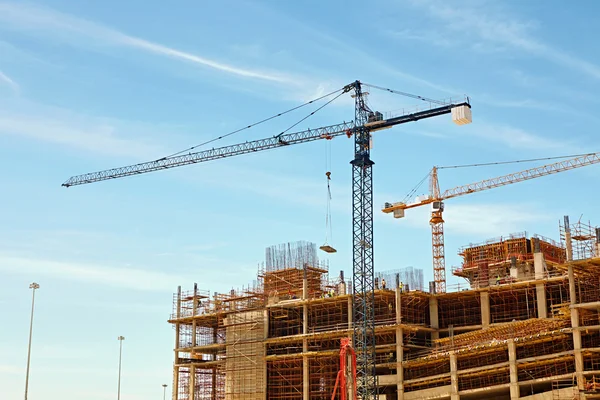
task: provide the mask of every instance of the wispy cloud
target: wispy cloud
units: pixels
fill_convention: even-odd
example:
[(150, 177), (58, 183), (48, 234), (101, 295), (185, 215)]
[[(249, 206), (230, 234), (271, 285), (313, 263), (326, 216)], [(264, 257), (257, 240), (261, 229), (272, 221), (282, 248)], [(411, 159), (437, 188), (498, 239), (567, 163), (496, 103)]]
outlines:
[(23, 372), (23, 368), (21, 367), (16, 366), (12, 365), (0, 364), (0, 373), (4, 374), (17, 375), (21, 375)]
[[(424, 132), (434, 132), (445, 136), (449, 129), (451, 129), (453, 140), (460, 140), (469, 141), (474, 138), (481, 142), (482, 146), (493, 144), (504, 146), (509, 149), (532, 150), (536, 150), (542, 152), (548, 150), (561, 150), (567, 154), (584, 153), (589, 150), (584, 150), (578, 143), (576, 138), (571, 136), (566, 138), (563, 134), (559, 138), (524, 129), (507, 123), (497, 123), (485, 118), (481, 118), (472, 124), (462, 127), (448, 127), (447, 122), (440, 119), (432, 119), (423, 124)], [(421, 133), (420, 129), (417, 133)]]
[[(535, 21), (523, 21), (501, 12), (491, 2), (483, 1), (462, 3), (460, 8), (440, 0), (412, 0), (412, 4), (426, 10), (430, 15), (444, 23), (446, 29), (453, 32), (469, 33), (468, 37), (475, 36), (477, 40), (489, 46), (501, 46), (511, 49), (518, 49), (529, 54), (533, 54), (552, 62), (586, 74), (596, 79), (600, 79), (600, 67), (532, 37), (530, 31), (537, 25)], [(481, 48), (487, 47), (478, 43)]]
[(433, 30), (428, 30), (419, 32), (409, 29), (403, 29), (399, 30), (387, 29), (382, 32), (386, 35), (399, 40), (406, 40), (430, 43), (442, 47), (450, 47), (456, 44), (456, 38), (447, 35), (444, 35), (440, 32)]
[(527, 230), (527, 228), (545, 222), (553, 221), (555, 218), (551, 217), (546, 213), (539, 212), (537, 208), (533, 205), (499, 203), (498, 204), (482, 203), (484, 204), (450, 205), (444, 213), (444, 217), (446, 224), (446, 230), (450, 233), (469, 235), (496, 236), (500, 234), (508, 234)]
[(520, 128), (508, 125), (489, 123), (483, 121), (464, 133), (467, 135), (504, 145), (512, 149), (539, 150), (562, 150), (568, 152), (577, 152), (581, 150), (574, 142), (567, 140), (559, 140), (529, 132)]
[[(554, 79), (530, 73), (520, 69), (510, 68), (508, 69), (501, 69), (497, 71), (498, 75), (508, 78), (521, 87), (526, 88), (529, 93), (534, 89), (546, 93), (545, 99), (559, 94), (563, 100), (566, 98), (573, 100), (578, 104), (585, 102), (589, 102), (598, 103), (600, 100), (596, 94), (591, 92), (587, 92), (575, 87), (565, 84), (561, 84)], [(564, 105), (564, 100), (558, 103)]]
[[(154, 157), (169, 152), (165, 148), (146, 139), (132, 138), (132, 133), (140, 129), (142, 124), (129, 123), (120, 121), (82, 115), (66, 110), (29, 103), (20, 106), (12, 104), (0, 109), (0, 135), (8, 135), (57, 144), (101, 155), (134, 157), (138, 159), (144, 159)], [(126, 129), (131, 131), (125, 133)]]
[(25, 257), (0, 254), (0, 270), (5, 273), (27, 275), (44, 276), (77, 281), (91, 282), (95, 284), (145, 291), (163, 291), (170, 292), (183, 282), (192, 282), (194, 277), (131, 268), (119, 268), (111, 266), (79, 262), (60, 261)]
[(12, 88), (15, 92), (19, 92), (20, 87), (19, 86), (16, 82), (0, 70), (0, 83), (3, 83), (7, 85)]
[[(524, 204), (498, 203), (481, 203), (457, 204), (449, 199), (444, 216), (446, 233), (450, 235), (464, 235), (468, 237), (494, 237), (499, 235), (525, 231), (532, 226), (538, 226), (542, 223), (554, 221), (554, 217), (547, 213), (538, 212), (539, 206), (532, 202)], [(404, 219), (395, 219), (388, 215), (381, 216), (376, 214), (377, 219), (383, 222), (392, 223), (406, 227), (401, 229), (411, 229), (430, 230), (429, 220), (430, 216), (430, 209), (426, 206), (408, 210)]]
[(487, 95), (478, 95), (477, 98), (480, 103), (495, 107), (536, 110), (547, 112), (553, 114), (565, 114), (590, 119), (598, 122), (600, 119), (595, 115), (578, 110), (563, 103), (554, 103), (535, 100), (529, 98), (519, 99), (500, 99)]
[(121, 37), (118, 43), (145, 50), (153, 53), (191, 62), (202, 65), (224, 72), (231, 74), (249, 78), (254, 78), (282, 83), (291, 83), (294, 81), (280, 73), (272, 73), (239, 68), (234, 66), (222, 63), (206, 58), (201, 57), (194, 54), (182, 51), (155, 43), (141, 39), (125, 35), (120, 35)]
[[(389, 63), (382, 58), (378, 56), (376, 52), (370, 52), (363, 50), (363, 48), (344, 38), (327, 30), (279, 11), (274, 7), (257, 3), (251, 5), (257, 12), (279, 21), (285, 21), (286, 26), (305, 35), (310, 41), (312, 50), (331, 57), (335, 59), (344, 58), (351, 53), (356, 58), (361, 60), (361, 76), (352, 75), (348, 79), (360, 79), (365, 80), (369, 75), (381, 79), (382, 75), (389, 79), (390, 77), (409, 82), (417, 86), (425, 87), (454, 95), (465, 91), (443, 85), (415, 74), (400, 70), (398, 65)], [(337, 88), (348, 83), (346, 76), (343, 81), (339, 81), (340, 75), (336, 69), (336, 64), (331, 65), (335, 73), (336, 79), (332, 78), (329, 83), (333, 82), (333, 87)], [(382, 84), (382, 82), (371, 81), (372, 84)]]
[[(288, 84), (296, 82), (292, 77), (280, 72), (256, 70), (231, 65), (208, 58), (129, 35), (102, 25), (80, 18), (53, 10), (29, 4), (6, 2), (0, 4), (0, 19), (6, 27), (33, 32), (45, 36), (49, 34), (62, 41), (88, 49), (101, 44), (132, 48), (150, 53), (191, 63), (229, 74), (241, 77)], [(82, 38), (87, 39), (82, 42)]]

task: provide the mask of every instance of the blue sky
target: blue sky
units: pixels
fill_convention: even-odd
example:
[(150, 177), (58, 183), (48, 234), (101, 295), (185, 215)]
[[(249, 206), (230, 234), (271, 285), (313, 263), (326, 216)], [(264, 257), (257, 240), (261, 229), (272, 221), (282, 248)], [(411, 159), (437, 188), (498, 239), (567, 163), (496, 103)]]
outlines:
[[(174, 332), (166, 322), (177, 285), (223, 292), (252, 282), (268, 245), (305, 239), (321, 244), (325, 238), (327, 151), (331, 150), (333, 245), (339, 253), (328, 257), (332, 272), (351, 271), (350, 177), (351, 141), (344, 138), (298, 146), (130, 178), (65, 189), (59, 185), (72, 175), (159, 158), (290, 108), (357, 80), (433, 98), (470, 95), (475, 123), (458, 128), (445, 116), (376, 133), (373, 152), (376, 206), (402, 199), (432, 166), (520, 159), (597, 151), (600, 56), (597, 49), (599, 3), (591, 0), (568, 4), (540, 1), (422, 1), (324, 2), (183, 1), (175, 2), (119, 1), (85, 2), (53, 0), (41, 2), (0, 2), (0, 166), (3, 170), (0, 222), (0, 380), (4, 399), (19, 399), (23, 394), (30, 301), (29, 282), (38, 281), (29, 399), (111, 399), (116, 395), (118, 336), (124, 334), (123, 399), (159, 398), (162, 382), (170, 385)], [(445, 208), (447, 269), (459, 265), (458, 247), (523, 230), (558, 239), (558, 221), (564, 214), (597, 222), (597, 167), (593, 166), (448, 201)], [(377, 212), (375, 220), (376, 270), (413, 266), (424, 270), (427, 281), (432, 279), (428, 209), (414, 209), (401, 221)], [(440, 184), (443, 189), (529, 167), (518, 165), (440, 171)], [(345, 97), (299, 125), (298, 130), (352, 120), (352, 100)], [(275, 135), (307, 114), (303, 111), (227, 138), (222, 145)], [(369, 100), (373, 109), (389, 111), (417, 105), (414, 100), (372, 91)], [(450, 284), (459, 282), (448, 274)]]

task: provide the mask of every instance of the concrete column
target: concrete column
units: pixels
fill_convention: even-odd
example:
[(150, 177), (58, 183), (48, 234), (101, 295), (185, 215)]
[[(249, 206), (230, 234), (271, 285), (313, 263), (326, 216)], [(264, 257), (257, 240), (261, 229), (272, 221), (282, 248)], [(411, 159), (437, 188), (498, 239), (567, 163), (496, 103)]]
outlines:
[(171, 399), (174, 400), (178, 400), (178, 392), (179, 384), (178, 386), (179, 376), (179, 367), (175, 365), (174, 366), (173, 371), (172, 390)]
[(189, 393), (188, 399), (190, 400), (194, 400), (196, 398), (195, 393), (195, 383), (196, 379), (195, 374), (196, 367), (193, 365), (190, 366), (189, 383), (189, 389), (188, 393)]
[(403, 379), (404, 381), (403, 372), (403, 329), (399, 327), (396, 330), (396, 346), (397, 378), (397, 400), (404, 400), (404, 390)]
[[(193, 302), (192, 308), (193, 312), (192, 314), (194, 318), (195, 317), (197, 313), (197, 306), (198, 300), (197, 298), (198, 294), (197, 283), (194, 283)], [(191, 339), (192, 347), (195, 347), (197, 344), (197, 322), (195, 318), (192, 321), (192, 332)]]
[(308, 266), (304, 265), (303, 272), (303, 286), (302, 299), (306, 300), (307, 298), (308, 300), (308, 286), (307, 271), (307, 267)]
[(347, 329), (351, 330), (352, 328), (353, 330), (353, 297), (354, 296), (350, 295), (347, 300), (348, 314), (348, 324)]
[(576, 284), (574, 274), (573, 266), (569, 264), (568, 269), (569, 290), (570, 304), (573, 305), (575, 304), (577, 299), (576, 294)]
[[(212, 394), (211, 398), (212, 400), (216, 400), (217, 396), (217, 369), (216, 367), (212, 369)], [(216, 326), (214, 329), (213, 327), (213, 343), (216, 344), (218, 339), (218, 330)], [(217, 359), (217, 354), (215, 351), (212, 355), (212, 361), (216, 361)], [(268, 333), (268, 325), (267, 327), (267, 335)]]
[[(309, 361), (307, 357), (303, 355), (303, 400), (309, 400), (310, 389), (309, 384)], [(308, 332), (308, 305), (304, 303), (303, 308), (303, 333), (305, 336)], [(306, 353), (308, 350), (308, 341), (306, 337), (303, 340), (303, 353)], [(303, 291), (305, 293), (307, 292)]]
[(457, 358), (455, 352), (451, 350), (450, 355), (450, 361), (451, 383), (451, 400), (460, 400), (459, 391), (458, 381), (457, 368)]
[[(404, 400), (403, 369), (403, 329), (400, 327), (396, 327), (396, 341), (397, 383), (397, 400)], [(402, 295), (399, 287), (396, 287), (395, 292), (395, 302), (396, 320), (396, 324), (402, 324), (401, 301), (401, 297)]]
[(396, 323), (401, 325), (402, 321), (402, 317), (401, 300), (402, 292), (401, 292), (399, 287), (396, 287), (395, 292), (395, 303)]
[(438, 299), (435, 295), (429, 298), (430, 321), (430, 326), (436, 330), (434, 333), (433, 331), (431, 336), (432, 340), (439, 339), (439, 331), (437, 331), (439, 328), (438, 305)]
[[(268, 339), (269, 335), (269, 314), (266, 308), (263, 315), (263, 341), (267, 339)], [(265, 385), (268, 380), (268, 373), (267, 362), (265, 358), (260, 361), (262, 368), (262, 378)], [(267, 400), (267, 391), (268, 390), (264, 389), (260, 399)], [(266, 346), (263, 342), (263, 350), (266, 355)], [(194, 400), (193, 398), (189, 400)]]
[[(179, 368), (177, 365), (179, 361), (179, 353), (177, 350), (179, 347), (180, 327), (180, 323), (176, 321), (175, 326), (175, 334), (174, 357), (173, 379), (172, 390), (172, 400), (177, 400), (178, 391), (179, 375)], [(181, 316), (181, 286), (178, 286), (177, 294), (176, 313), (176, 319), (179, 319)]]
[(489, 327), (491, 321), (490, 312), (490, 306), (489, 291), (480, 291), (481, 314), (482, 327), (485, 329)]
[(565, 240), (566, 253), (566, 257), (567, 261), (572, 261), (573, 259), (572, 240), (569, 221), (569, 217), (564, 215)]
[[(546, 298), (545, 287), (544, 283), (536, 283), (536, 296), (537, 304), (538, 318), (547, 318), (547, 303)], [(546, 264), (543, 253), (539, 252), (534, 254), (534, 260), (535, 280), (543, 280), (546, 276)]]
[(582, 346), (581, 331), (579, 327), (579, 310), (576, 308), (571, 308), (571, 322), (573, 330), (574, 355), (575, 361), (575, 369), (578, 387), (582, 390), (584, 387), (584, 378), (583, 374), (584, 370), (582, 350)]
[(518, 381), (518, 376), (516, 350), (516, 345), (513, 339), (508, 339), (508, 352), (509, 360), (510, 382), (510, 399), (517, 399), (520, 397)]
[(584, 386), (584, 378), (583, 373), (584, 369), (583, 364), (583, 357), (581, 351), (582, 347), (581, 332), (579, 328), (579, 309), (573, 307), (576, 303), (576, 288), (573, 267), (569, 264), (568, 269), (569, 288), (571, 309), (571, 325), (573, 329), (574, 356), (575, 360), (575, 369), (578, 388), (583, 390)]
[[(309, 400), (310, 389), (309, 382), (309, 361), (307, 357), (303, 355), (303, 400)], [(306, 338), (304, 341), (304, 346), (306, 343)]]

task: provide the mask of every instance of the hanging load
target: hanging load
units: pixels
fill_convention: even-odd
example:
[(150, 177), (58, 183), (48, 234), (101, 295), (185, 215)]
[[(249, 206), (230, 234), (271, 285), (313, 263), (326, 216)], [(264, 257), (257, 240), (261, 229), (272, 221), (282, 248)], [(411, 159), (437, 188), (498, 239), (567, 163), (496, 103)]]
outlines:
[(326, 174), (327, 180), (327, 201), (326, 224), (326, 237), (325, 242), (321, 247), (320, 245), (320, 250), (324, 251), (328, 253), (335, 253), (338, 251), (328, 244), (328, 237), (332, 236), (331, 231), (331, 217), (330, 206), (331, 194), (329, 181), (331, 180), (331, 172), (327, 170)]

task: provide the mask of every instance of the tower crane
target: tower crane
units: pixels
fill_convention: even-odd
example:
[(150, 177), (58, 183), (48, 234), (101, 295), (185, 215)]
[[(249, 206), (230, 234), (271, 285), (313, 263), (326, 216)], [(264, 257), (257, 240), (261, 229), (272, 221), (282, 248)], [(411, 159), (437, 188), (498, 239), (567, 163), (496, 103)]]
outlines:
[(452, 198), (495, 188), (569, 170), (595, 164), (600, 163), (600, 153), (589, 153), (555, 163), (544, 165), (513, 173), (460, 186), (441, 192), (438, 179), (438, 167), (433, 167), (429, 175), (429, 195), (408, 204), (403, 202), (391, 203), (385, 203), (382, 212), (387, 213), (393, 213), (394, 218), (404, 218), (405, 210), (429, 204), (432, 204), (430, 222), (432, 234), (432, 247), (434, 279), (436, 292), (441, 293), (445, 292), (446, 288), (444, 239), (443, 224), (444, 201)]
[[(452, 120), (459, 125), (471, 123), (471, 108), (468, 98), (458, 101), (440, 101), (363, 83), (357, 80), (336, 91), (342, 94), (352, 92), (355, 105), (354, 121), (291, 133), (283, 132), (267, 138), (207, 150), (174, 155), (151, 161), (128, 166), (74, 176), (61, 185), (67, 187), (86, 184), (156, 171), (203, 162), (324, 139), (328, 140), (344, 135), (350, 138), (354, 137), (354, 158), (350, 163), (352, 167), (352, 204), (353, 297), (354, 301), (353, 314), (354, 323), (353, 334), (354, 345), (357, 355), (357, 393), (359, 398), (363, 400), (375, 399), (377, 391), (375, 364), (374, 264), (373, 251), (373, 210), (372, 167), (374, 163), (370, 157), (372, 132), (393, 127), (397, 125), (452, 113)], [(372, 111), (366, 103), (367, 92), (363, 91), (363, 85), (420, 100), (431, 104), (426, 109), (385, 119), (382, 113)], [(262, 122), (274, 118), (285, 113), (281, 113)]]

